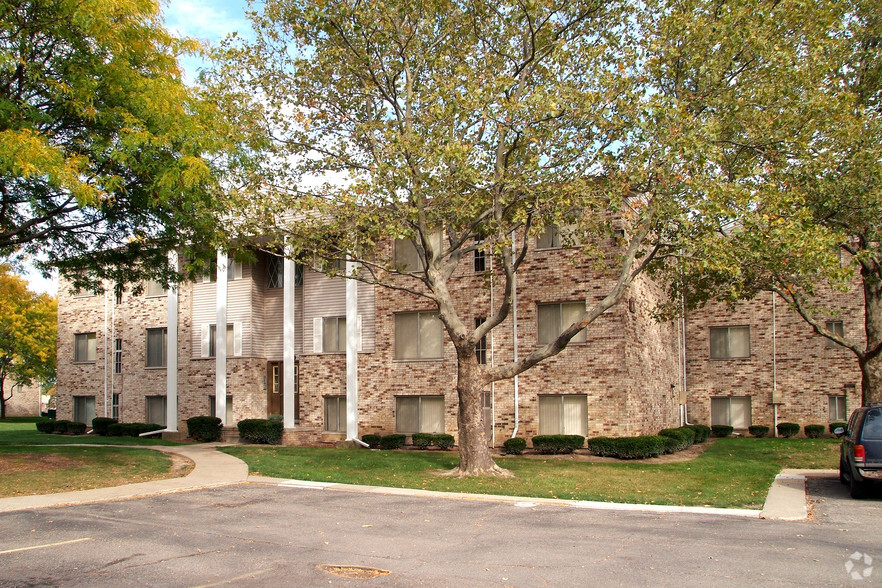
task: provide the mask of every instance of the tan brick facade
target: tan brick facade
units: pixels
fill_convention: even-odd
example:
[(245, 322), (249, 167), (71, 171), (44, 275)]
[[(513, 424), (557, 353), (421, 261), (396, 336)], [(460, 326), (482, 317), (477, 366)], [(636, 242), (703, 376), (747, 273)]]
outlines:
[[(849, 412), (859, 401), (859, 376), (854, 358), (845, 350), (831, 349), (780, 301), (776, 306), (774, 366), (772, 354), (771, 295), (732, 309), (717, 305), (689, 315), (686, 324), (686, 390), (682, 386), (681, 322), (657, 323), (649, 314), (664, 292), (647, 277), (635, 280), (622, 302), (588, 327), (586, 343), (577, 343), (517, 378), (517, 412), (514, 381), (499, 382), (486, 389), (493, 444), (498, 446), (514, 434), (529, 438), (540, 432), (539, 402), (542, 395), (576, 396), (587, 412), (587, 436), (650, 434), (680, 424), (685, 401), (691, 422), (710, 423), (712, 398), (751, 397), (751, 423), (772, 424), (772, 372), (776, 373), (779, 420), (827, 423), (831, 395), (846, 395)], [(111, 415), (113, 394), (118, 394), (121, 421), (145, 421), (148, 397), (166, 395), (166, 367), (146, 367), (147, 329), (166, 327), (167, 298), (124, 293), (117, 303), (112, 294), (75, 298), (63, 282), (59, 292), (58, 370), (58, 416), (72, 419), (76, 397), (93, 397), (96, 416)], [(371, 342), (358, 356), (359, 434), (396, 432), (399, 397), (444, 396), (444, 431), (456, 435), (455, 352), (446, 335), (441, 359), (396, 360), (394, 349), (396, 313), (433, 310), (430, 301), (395, 289), (359, 290), (359, 314), (368, 317), (362, 340)], [(281, 335), (280, 291), (268, 289), (266, 258), (242, 271), (242, 283), (229, 288), (239, 298), (229, 304), (242, 327), (241, 355), (227, 354), (227, 394), (232, 397), (232, 421), (268, 417), (268, 362), (278, 361)], [(553, 249), (534, 251), (519, 273), (517, 288), (517, 330), (512, 315), (488, 339), (488, 362), (497, 365), (513, 360), (515, 332), (519, 357), (527, 354), (538, 346), (538, 305), (599, 301), (610, 289), (610, 277), (574, 257), (575, 250)], [(326, 431), (325, 402), (346, 396), (346, 354), (315, 351), (312, 338), (324, 304), (330, 316), (340, 316), (342, 290), (308, 274), (296, 295), (299, 399), (298, 425), (284, 434), (287, 443), (317, 443), (341, 440), (346, 434)], [(187, 417), (212, 414), (215, 389), (215, 359), (202, 356), (200, 330), (213, 315), (214, 283), (184, 284), (179, 288), (178, 371), (178, 429), (184, 432)], [(487, 316), (498, 302), (499, 278), (474, 273), (471, 258), (463, 262), (452, 289), (465, 321)], [(725, 326), (750, 326), (750, 356), (742, 359), (709, 359), (709, 328)], [(859, 329), (860, 301), (840, 294), (827, 302), (839, 301), (847, 335)], [(95, 333), (95, 361), (74, 362), (74, 343), (77, 333)], [(121, 374), (114, 373), (114, 340), (122, 344)]]

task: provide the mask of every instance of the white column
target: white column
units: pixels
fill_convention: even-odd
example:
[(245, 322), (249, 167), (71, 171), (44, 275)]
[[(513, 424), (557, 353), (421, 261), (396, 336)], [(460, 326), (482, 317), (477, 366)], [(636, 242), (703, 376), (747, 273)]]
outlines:
[[(166, 428), (170, 431), (177, 431), (178, 419), (178, 303), (178, 285), (170, 282), (167, 293), (167, 355), (166, 359), (167, 377), (167, 388), (166, 393), (167, 401)], [(173, 271), (178, 271), (178, 259), (177, 252), (171, 251), (168, 255), (169, 266)]]
[(216, 304), (216, 323), (215, 335), (216, 373), (215, 412), (216, 416), (221, 419), (223, 426), (227, 426), (226, 419), (226, 399), (227, 393), (226, 360), (227, 353), (226, 344), (227, 304), (227, 291), (228, 287), (227, 276), (228, 256), (223, 252), (219, 251), (217, 255)]
[[(353, 279), (347, 279), (346, 286), (346, 396), (347, 418), (347, 439), (358, 439), (358, 342), (359, 335), (357, 322), (358, 316), (358, 305), (357, 294), (358, 282)], [(357, 265), (351, 261), (346, 261), (346, 274), (351, 275), (355, 272)]]
[(287, 257), (283, 260), (283, 379), (283, 428), (295, 428), (296, 356), (295, 340), (296, 334), (296, 310), (295, 306), (296, 270), (296, 264), (294, 260)]

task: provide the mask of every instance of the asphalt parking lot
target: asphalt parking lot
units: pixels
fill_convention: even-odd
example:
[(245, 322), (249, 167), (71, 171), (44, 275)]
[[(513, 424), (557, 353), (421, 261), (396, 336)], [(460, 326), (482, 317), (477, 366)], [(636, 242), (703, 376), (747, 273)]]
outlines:
[[(808, 483), (814, 511), (808, 521), (793, 523), (711, 515), (601, 511), (549, 505), (370, 494), (249, 484), (122, 501), (0, 514), (5, 536), (0, 554), (0, 586), (270, 586), (287, 585), (310, 586), (563, 586), (568, 585), (657, 586), (830, 585), (855, 586), (845, 566), (854, 552), (882, 560), (882, 498), (853, 502), (836, 480), (813, 480)], [(870, 574), (860, 585), (882, 585), (882, 565), (877, 575)], [(853, 560), (852, 571), (864, 572), (870, 566)]]

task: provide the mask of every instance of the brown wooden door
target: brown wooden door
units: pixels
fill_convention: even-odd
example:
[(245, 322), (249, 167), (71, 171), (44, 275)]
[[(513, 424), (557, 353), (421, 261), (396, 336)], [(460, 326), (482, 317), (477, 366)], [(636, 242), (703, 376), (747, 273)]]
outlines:
[(284, 408), (284, 402), (282, 362), (268, 362), (267, 367), (267, 416), (276, 415), (282, 415)]

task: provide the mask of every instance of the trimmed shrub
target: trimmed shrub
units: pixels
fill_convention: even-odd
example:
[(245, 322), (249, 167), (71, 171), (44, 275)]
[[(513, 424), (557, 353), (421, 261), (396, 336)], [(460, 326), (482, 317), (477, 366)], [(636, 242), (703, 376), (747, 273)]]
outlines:
[(46, 433), (53, 433), (55, 429), (56, 420), (48, 418), (43, 418), (35, 422), (37, 432)]
[(580, 449), (584, 446), (585, 440), (584, 436), (574, 435), (539, 435), (533, 437), (531, 441), (534, 449), (541, 454), (568, 454), (573, 453), (576, 449)]
[(116, 436), (139, 437), (143, 433), (162, 430), (166, 427), (157, 424), (137, 423), (110, 423), (107, 428), (107, 436)]
[(241, 439), (251, 443), (264, 444), (277, 444), (281, 442), (284, 429), (283, 422), (269, 419), (245, 419), (237, 423), (237, 427)]
[(804, 427), (804, 433), (807, 438), (815, 439), (820, 438), (823, 436), (825, 428), (823, 424), (809, 424)]
[(56, 434), (67, 434), (68, 430), (68, 425), (73, 424), (70, 420), (63, 419), (61, 420), (56, 420), (53, 432)]
[(695, 432), (695, 438), (694, 443), (703, 443), (710, 437), (711, 433), (711, 428), (705, 425), (694, 424), (692, 425), (687, 425), (682, 428), (689, 428)]
[(526, 439), (518, 437), (510, 438), (504, 441), (503, 445), (504, 449), (504, 453), (511, 455), (521, 455), (525, 449), (527, 444)]
[(377, 434), (367, 434), (362, 436), (361, 440), (365, 443), (372, 449), (376, 449), (380, 448), (381, 439), (381, 435)]
[(752, 425), (748, 427), (750, 435), (757, 438), (764, 437), (768, 434), (770, 429), (768, 426), (760, 425)]
[(399, 449), (404, 446), (406, 438), (405, 434), (391, 434), (380, 437), (380, 449), (389, 450)]
[(681, 445), (681, 440), (676, 437), (672, 436), (658, 435), (663, 439), (664, 443), (664, 454), (672, 454), (678, 451), (682, 450)]
[(621, 459), (644, 459), (661, 455), (665, 449), (665, 438), (661, 436), (638, 436), (634, 437), (611, 438), (607, 437), (596, 437), (588, 440), (588, 448), (593, 455), (605, 457), (615, 457)]
[[(85, 434), (87, 426), (83, 423), (72, 421), (64, 421), (64, 434), (73, 435), (81, 435)], [(55, 432), (59, 433), (57, 426)]]
[[(688, 428), (682, 427), (680, 428), (664, 429), (659, 432), (658, 435), (664, 437), (668, 437), (676, 439), (678, 442), (674, 447), (673, 452), (684, 450), (694, 444), (695, 436), (695, 431)], [(666, 450), (668, 446), (666, 443)]]
[(432, 444), (436, 446), (442, 450), (447, 450), (451, 449), (454, 445), (454, 437), (449, 434), (445, 434), (432, 434), (431, 439)]
[(109, 425), (117, 422), (117, 419), (105, 417), (96, 417), (92, 419), (92, 427), (93, 431), (96, 435), (103, 436), (108, 436), (108, 427)]
[(122, 436), (122, 423), (113, 423), (108, 425), (108, 433), (107, 431), (108, 436), (113, 436), (115, 437)]
[(829, 431), (832, 435), (834, 433), (835, 429), (840, 427), (844, 429), (847, 429), (847, 423), (845, 422), (831, 422), (833, 423), (829, 423)]
[(222, 423), (220, 418), (208, 416), (197, 416), (187, 419), (186, 423), (189, 437), (197, 441), (204, 442), (212, 442), (219, 441), (222, 436)]
[(727, 437), (733, 433), (734, 429), (732, 426), (724, 425), (712, 425), (711, 429), (713, 436), (719, 438), (723, 437)]
[(796, 423), (785, 422), (777, 424), (777, 431), (779, 435), (784, 437), (789, 438), (799, 433), (801, 426)]
[(412, 433), (412, 444), (418, 449), (423, 450), (427, 449), (432, 442), (432, 434), (426, 433)]

